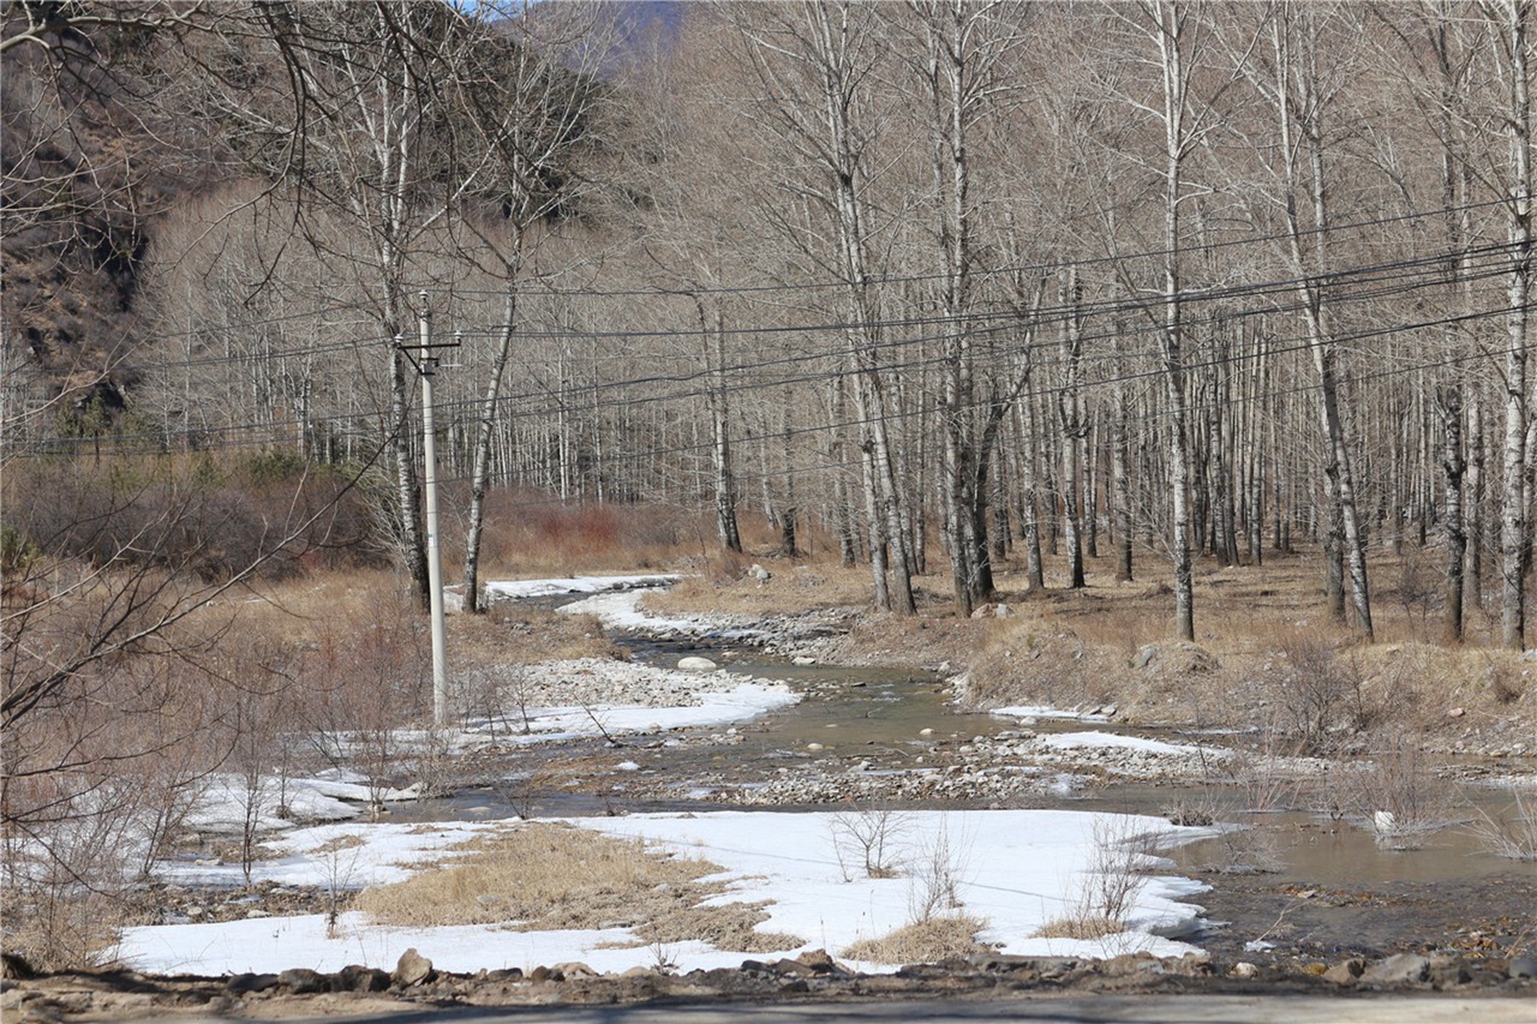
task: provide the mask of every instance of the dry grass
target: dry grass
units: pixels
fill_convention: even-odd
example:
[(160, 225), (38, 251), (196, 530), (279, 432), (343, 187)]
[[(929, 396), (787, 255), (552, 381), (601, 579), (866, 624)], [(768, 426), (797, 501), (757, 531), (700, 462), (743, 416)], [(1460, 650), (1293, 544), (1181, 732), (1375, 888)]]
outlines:
[(7, 908), (4, 941), (5, 953), (22, 958), (32, 968), (39, 971), (70, 970), (98, 968), (112, 964), (116, 958), (120, 927), (138, 922), (127, 903), (111, 894), (90, 893), (78, 890), (71, 892), (41, 889), (27, 890), (7, 889), (4, 896)]
[[(1090, 560), (1086, 590), (1053, 589), (1063, 582), (1054, 559), (1048, 560), (1047, 590), (1030, 594), (1016, 572), (999, 573), (1000, 589), (1015, 615), (974, 634), (976, 649), (969, 661), (972, 702), (982, 706), (1011, 703), (1084, 704), (1117, 703), (1125, 718), (1216, 725), (1283, 725), (1301, 745), (1319, 748), (1365, 729), (1394, 727), (1422, 734), (1455, 732), (1537, 714), (1537, 669), (1497, 646), (1490, 615), (1471, 609), (1466, 643), (1442, 646), (1436, 608), (1428, 611), (1405, 561), (1433, 568), (1436, 551), (1400, 556), (1376, 550), (1371, 567), (1384, 588), (1374, 607), (1377, 641), (1369, 644), (1327, 615), (1315, 556), (1266, 557), (1265, 565), (1196, 569), (1196, 646), (1180, 644), (1172, 636), (1173, 600), (1163, 564), (1143, 558), (1134, 584), (1109, 579), (1110, 559)], [(1159, 656), (1139, 668), (1139, 652), (1152, 644)], [(1291, 706), (1290, 722), (1274, 715), (1276, 706)], [(1447, 717), (1452, 708), (1462, 708), (1466, 718)], [(1395, 582), (1408, 588), (1400, 601)]]
[(565, 825), (538, 824), (519, 827), (470, 844), (471, 855), (450, 865), (433, 867), (399, 883), (366, 889), (354, 905), (379, 923), (417, 927), (466, 924), (501, 924), (521, 930), (582, 929), (623, 926), (634, 929), (639, 945), (700, 940), (743, 952), (764, 952), (800, 946), (802, 939), (752, 930), (766, 917), (758, 904), (700, 908), (698, 903), (725, 890), (722, 884), (700, 884), (697, 879), (720, 872), (718, 865), (647, 849), (640, 840), (626, 841)]
[(934, 963), (989, 952), (989, 947), (976, 940), (976, 935), (985, 925), (985, 921), (966, 915), (944, 915), (909, 924), (882, 936), (858, 941), (840, 952), (841, 957), (880, 964)]
[(501, 601), (485, 615), (456, 615), (448, 618), (448, 640), (453, 647), (457, 664), (468, 668), (532, 663), (560, 659), (624, 657), (624, 651), (606, 635), (597, 619), (591, 616), (562, 614)]
[(1501, 813), (1495, 813), (1474, 805), (1479, 817), (1468, 826), (1471, 834), (1485, 850), (1508, 859), (1530, 862), (1537, 861), (1537, 806), (1530, 805), (1517, 790), (1513, 795), (1513, 803)]
[(1041, 938), (1062, 938), (1092, 940), (1125, 932), (1125, 924), (1121, 921), (1102, 915), (1081, 915), (1073, 914), (1050, 920), (1045, 923), (1033, 933), (1032, 937)]
[(323, 856), (365, 846), (366, 842), (360, 835), (350, 834), (336, 837), (309, 850), (307, 855), (314, 856)]
[[(711, 557), (701, 574), (689, 576), (667, 591), (647, 595), (646, 605), (664, 612), (705, 611), (758, 615), (789, 614), (814, 609), (866, 606), (870, 601), (870, 572), (864, 567), (844, 567), (836, 563), (794, 563), (781, 559), (726, 555)], [(745, 576), (753, 564), (759, 564), (772, 575), (765, 582)]]

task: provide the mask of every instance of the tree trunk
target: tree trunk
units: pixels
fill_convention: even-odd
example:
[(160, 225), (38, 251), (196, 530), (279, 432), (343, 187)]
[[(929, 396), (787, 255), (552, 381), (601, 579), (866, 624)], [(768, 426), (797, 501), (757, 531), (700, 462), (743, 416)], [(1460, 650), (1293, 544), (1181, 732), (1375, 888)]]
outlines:
[(1444, 430), (1442, 465), (1445, 473), (1445, 523), (1447, 540), (1445, 606), (1445, 631), (1448, 642), (1462, 642), (1464, 631), (1463, 613), (1464, 571), (1467, 543), (1462, 514), (1463, 478), (1466, 465), (1461, 435), (1463, 409), (1460, 390), (1453, 384), (1437, 389), (1437, 404)]
[(484, 508), (496, 422), (495, 412), (506, 367), (510, 354), (517, 309), (517, 295), (515, 285), (509, 281), (504, 303), (502, 328), (481, 407), (480, 421), (474, 451), (471, 478), (471, 501), (466, 536), (466, 548), (464, 568), (465, 584), (465, 609), (472, 613), (484, 612), (486, 608), (480, 597), (478, 583), (484, 516)]
[(1501, 534), (1501, 612), (1503, 645), (1519, 650), (1525, 646), (1525, 583), (1528, 570), (1529, 518), (1526, 480), (1532, 455), (1527, 449), (1528, 385), (1527, 349), (1532, 266), (1532, 223), (1531, 120), (1527, 55), (1527, 24), (1528, 0), (1503, 0), (1504, 32), (1511, 87), (1510, 108), (1506, 121), (1510, 152), (1509, 239), (1514, 249), (1508, 291), (1510, 311), (1506, 320), (1509, 343), (1505, 372), (1505, 408)]

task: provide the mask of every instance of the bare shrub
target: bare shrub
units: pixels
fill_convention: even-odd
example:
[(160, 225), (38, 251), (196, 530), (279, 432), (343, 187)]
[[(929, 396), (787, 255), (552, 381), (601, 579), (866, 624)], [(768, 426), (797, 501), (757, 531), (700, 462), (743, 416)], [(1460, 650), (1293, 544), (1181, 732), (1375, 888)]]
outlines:
[(1266, 826), (1267, 816), (1286, 810), (1296, 803), (1299, 793), (1298, 781), (1280, 771), (1280, 758), (1274, 747), (1274, 733), (1266, 729), (1262, 746), (1258, 751), (1235, 750), (1225, 763), (1226, 784), (1239, 795), (1241, 806), (1237, 827), (1223, 827), (1218, 834), (1218, 841), (1224, 852), (1223, 870), (1236, 873), (1264, 873), (1279, 870), (1281, 863), (1275, 835)]
[(1376, 708), (1367, 701), (1364, 675), (1354, 660), (1344, 658), (1320, 636), (1299, 631), (1286, 634), (1281, 640), (1284, 662), (1272, 668), (1268, 680), (1271, 693), (1286, 718), (1286, 723), (1302, 750), (1317, 753), (1328, 751), (1335, 731), (1365, 728), (1374, 716)]
[[(44, 969), (91, 967), (110, 958), (110, 928), (126, 914), (133, 886), (178, 837), (210, 771), (223, 755), (209, 737), (217, 704), (202, 675), (182, 661), (128, 656), (111, 665), (90, 665), (50, 688), (29, 713), (24, 727), (7, 729), (0, 743), (3, 760), (0, 782), (0, 881), (5, 893), (4, 943)], [(14, 645), (5, 650), (6, 684), (25, 673), (24, 657), (49, 657), (52, 627), (68, 630), (69, 615), (30, 635), (37, 645), (19, 651)]]
[(1537, 861), (1537, 806), (1530, 805), (1517, 790), (1511, 804), (1501, 812), (1492, 812), (1477, 804), (1473, 804), (1477, 817), (1469, 826), (1469, 831), (1482, 848), (1498, 856), (1519, 861)]
[(300, 461), (259, 454), (229, 465), (204, 455), (117, 458), (105, 474), (99, 465), (83, 460), (38, 462), (12, 474), (6, 488), (7, 520), (23, 540), (54, 557), (78, 557), (98, 566), (121, 563), (153, 565), (207, 580), (224, 580), (260, 562), (254, 576), (281, 579), (307, 567), (377, 564), (381, 555), (363, 504), (367, 498), (345, 473), (329, 467), (307, 467)]
[(414, 722), (426, 721), (430, 714), (428, 655), (422, 630), (404, 608), (385, 608), (373, 623), (330, 622), (308, 652), (304, 672), (318, 684), (309, 694), (305, 715), (316, 751), (333, 765), (354, 770), (364, 777), (372, 807), (379, 808), (388, 789), (406, 783), (416, 750), (403, 731)]
[(1413, 849), (1423, 844), (1424, 835), (1448, 826), (1451, 819), (1451, 802), (1447, 785), (1435, 777), (1429, 761), (1413, 738), (1401, 732), (1389, 732), (1378, 739), (1370, 760), (1358, 766), (1356, 771), (1336, 775), (1336, 783), (1347, 786), (1352, 817), (1373, 833), (1377, 842), (1388, 849)]
[(1061, 937), (1093, 939), (1125, 931), (1128, 916), (1148, 881), (1141, 869), (1148, 851), (1149, 836), (1137, 829), (1134, 819), (1122, 816), (1099, 815), (1092, 824), (1092, 846), (1089, 865), (1082, 873), (1077, 896), (1065, 914), (1047, 922), (1034, 934), (1038, 937)]
[(912, 924), (921, 924), (940, 916), (953, 913), (962, 907), (959, 892), (965, 870), (965, 850), (952, 841), (947, 826), (941, 824), (938, 831), (921, 839), (908, 869), (912, 883), (909, 894), (909, 917)]
[(336, 938), (339, 916), (345, 908), (354, 888), (353, 881), (357, 866), (360, 849), (366, 844), (359, 836), (349, 835), (339, 837), (311, 851), (310, 856), (321, 858), (325, 885), (327, 934), (328, 938)]
[(709, 581), (718, 586), (728, 586), (743, 579), (752, 563), (752, 559), (744, 554), (725, 549), (710, 553), (705, 563), (705, 574)]
[(909, 824), (907, 816), (890, 808), (860, 804), (850, 801), (849, 808), (834, 815), (829, 825), (832, 835), (834, 849), (844, 881), (852, 881), (859, 870), (866, 877), (877, 879), (896, 877), (899, 872), (900, 848)]
[(1490, 695), (1495, 703), (1499, 705), (1512, 704), (1520, 698), (1524, 690), (1522, 675), (1514, 664), (1507, 660), (1497, 660), (1484, 654), (1486, 665), (1481, 677), (1487, 683)]
[(419, 799), (445, 795), (459, 789), (464, 780), (463, 766), (452, 750), (448, 733), (434, 725), (413, 734), (408, 749), (410, 754), (402, 766), (416, 787)]
[[(564, 502), (556, 495), (534, 488), (495, 488), (486, 495), (481, 562), (488, 569), (516, 565), (520, 571), (590, 571), (601, 568), (638, 568), (668, 564), (676, 558), (686, 537), (680, 526), (689, 520), (676, 509), (653, 504)], [(446, 522), (445, 547), (456, 551), (462, 543), (463, 524)], [(446, 499), (446, 507), (456, 507), (452, 499)]]
[(1037, 702), (1062, 707), (1126, 698), (1120, 687), (1136, 681), (1124, 652), (1114, 647), (1087, 643), (1072, 630), (1039, 622), (1022, 622), (1000, 631), (982, 654), (973, 661), (968, 677), (966, 700), (973, 707), (994, 706), (1022, 701)]
[(1441, 584), (1436, 574), (1427, 570), (1419, 557), (1407, 556), (1401, 558), (1395, 596), (1404, 610), (1406, 620), (1412, 621), (1418, 616), (1421, 636), (1427, 632), (1429, 616), (1442, 604)]

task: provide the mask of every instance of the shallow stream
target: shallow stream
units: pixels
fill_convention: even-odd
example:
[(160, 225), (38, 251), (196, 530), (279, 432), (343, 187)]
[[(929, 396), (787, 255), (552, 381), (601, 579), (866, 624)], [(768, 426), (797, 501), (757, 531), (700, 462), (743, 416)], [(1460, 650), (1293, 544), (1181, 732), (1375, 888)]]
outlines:
[[(1050, 799), (1044, 806), (1162, 815), (1172, 807), (1198, 806), (1219, 821), (1241, 823), (1269, 869), (1263, 873), (1231, 874), (1233, 836), (1191, 844), (1170, 854), (1180, 872), (1203, 876), (1215, 886), (1208, 901), (1216, 913), (1233, 921), (1228, 941), (1258, 935), (1311, 941), (1313, 950), (1382, 950), (1419, 927), (1428, 935), (1466, 919), (1531, 918), (1537, 870), (1482, 850), (1470, 827), (1482, 814), (1500, 815), (1512, 804), (1508, 791), (1469, 786), (1453, 792), (1447, 803), (1449, 825), (1420, 838), (1418, 848), (1394, 851), (1379, 844), (1369, 830), (1311, 809), (1299, 790), (1283, 796), (1281, 811), (1256, 815), (1245, 804), (1250, 798), (1233, 787), (1109, 784)], [(789, 760), (832, 758), (871, 750), (885, 768), (917, 763), (936, 741), (965, 741), (1019, 727), (1016, 721), (960, 711), (948, 703), (943, 680), (932, 672), (790, 663), (744, 646), (617, 635), (635, 660), (670, 668), (685, 654), (712, 658), (728, 672), (786, 682), (804, 695), (799, 704), (740, 727), (736, 744), (723, 748), (702, 744), (655, 751), (673, 778), (704, 775), (723, 759), (769, 775)], [(717, 810), (730, 805), (712, 801), (625, 799), (622, 778), (607, 796), (541, 795), (532, 808), (538, 815), (596, 815), (625, 810)], [(502, 817), (520, 810), (491, 789), (475, 789), (401, 814), (435, 819)], [(1104, 730), (1192, 742), (1176, 730), (1131, 729), (1114, 723), (1040, 719), (1030, 727), (1038, 732)], [(1244, 743), (1244, 737), (1203, 737), (1204, 743)]]

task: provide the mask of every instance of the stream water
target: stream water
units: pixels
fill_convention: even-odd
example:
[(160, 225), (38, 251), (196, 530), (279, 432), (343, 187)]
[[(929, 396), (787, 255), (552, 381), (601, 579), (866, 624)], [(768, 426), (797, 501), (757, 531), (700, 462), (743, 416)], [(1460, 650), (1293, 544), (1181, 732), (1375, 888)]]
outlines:
[[(1221, 821), (1242, 823), (1263, 849), (1269, 870), (1261, 874), (1223, 874), (1232, 858), (1228, 837), (1192, 844), (1171, 853), (1179, 871), (1203, 876), (1215, 884), (1209, 902), (1215, 913), (1237, 922), (1231, 935), (1289, 934), (1280, 924), (1290, 916), (1292, 934), (1300, 928), (1318, 950), (1386, 949), (1415, 928), (1452, 930), (1464, 919), (1497, 920), (1501, 914), (1530, 918), (1537, 893), (1537, 869), (1486, 853), (1468, 826), (1483, 814), (1500, 815), (1512, 801), (1507, 791), (1468, 786), (1450, 794), (1447, 826), (1423, 837), (1415, 850), (1387, 850), (1365, 828), (1310, 811), (1300, 795), (1274, 813), (1255, 814), (1245, 807), (1246, 796), (1232, 787), (1110, 784), (1055, 798), (1053, 806), (1157, 815), (1178, 804), (1197, 804)], [(740, 728), (736, 744), (723, 749), (704, 743), (663, 751), (672, 777), (685, 779), (725, 760), (771, 773), (788, 759), (832, 758), (860, 751), (878, 752), (882, 766), (916, 763), (935, 740), (964, 741), (1018, 727), (1013, 721), (960, 711), (948, 702), (942, 679), (930, 673), (879, 668), (791, 664), (746, 647), (618, 635), (635, 660), (670, 668), (685, 654), (709, 657), (731, 673), (786, 682), (805, 696), (800, 703)], [(511, 815), (515, 809), (488, 788), (424, 803), (415, 813), (427, 818), (485, 818)], [(535, 810), (542, 815), (589, 815), (614, 813), (616, 797), (560, 794), (540, 799)], [(623, 802), (632, 810), (715, 810), (722, 802), (640, 799)], [(1124, 730), (1116, 724), (1040, 719), (1034, 730)], [(1297, 902), (1316, 893), (1336, 894), (1297, 910)], [(1165, 730), (1164, 738), (1189, 741), (1187, 737)], [(1158, 732), (1138, 727), (1139, 736)]]

